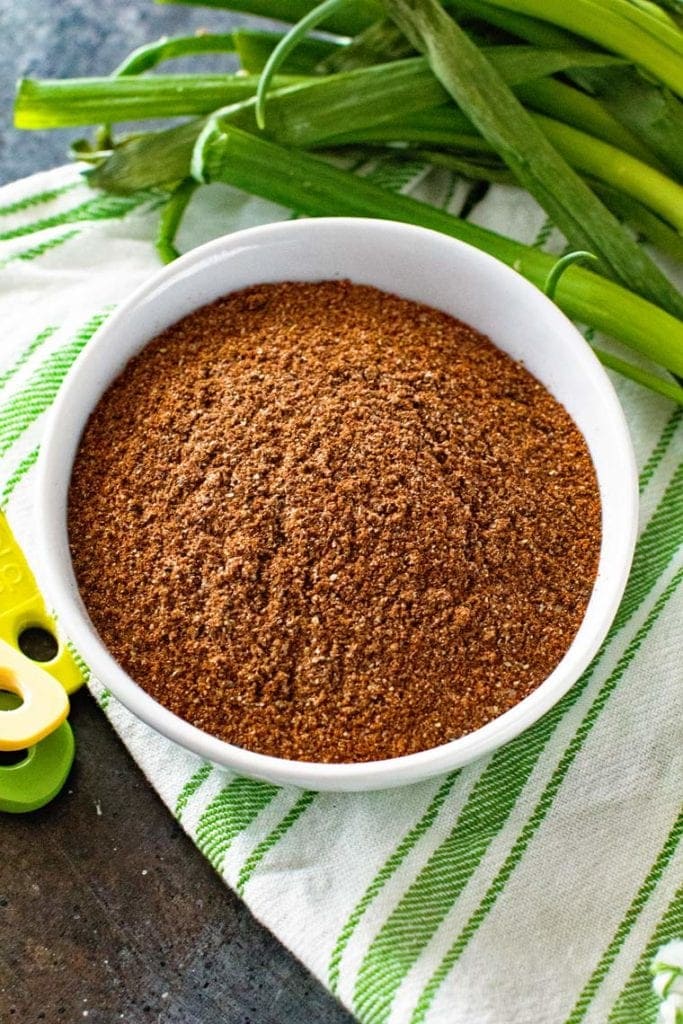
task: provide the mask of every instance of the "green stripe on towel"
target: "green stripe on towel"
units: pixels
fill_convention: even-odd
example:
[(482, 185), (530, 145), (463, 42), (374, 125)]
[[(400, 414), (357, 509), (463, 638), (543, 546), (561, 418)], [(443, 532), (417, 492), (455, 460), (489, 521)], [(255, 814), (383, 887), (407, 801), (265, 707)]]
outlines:
[(4, 455), (15, 442), (31, 425), (37, 418), (51, 406), (69, 369), (87, 342), (108, 317), (112, 310), (108, 309), (92, 316), (80, 329), (67, 344), (50, 354), (30, 378), (24, 387), (0, 408), (0, 456)]
[[(545, 788), (530, 817), (514, 843), (508, 856), (476, 910), (471, 916), (423, 990), (409, 1024), (422, 1024), (437, 992), (503, 891), (508, 880), (522, 859), (531, 840), (545, 819), (568, 772), (599, 716), (674, 592), (683, 579), (683, 567), (676, 574), (658, 599), (643, 625), (638, 631), (592, 704)], [(366, 1016), (366, 1020), (380, 1019)]]
[(623, 945), (669, 864), (679, 845), (683, 832), (683, 810), (682, 810), (650, 870), (632, 901), (609, 944), (581, 993), (565, 1024), (579, 1024), (584, 1020), (598, 989), (619, 953)]
[(250, 825), (258, 815), (274, 798), (281, 788), (271, 784), (239, 777), (232, 780), (209, 804), (200, 818), (195, 835), (197, 844), (217, 871), (221, 871), (226, 853), (235, 838)]

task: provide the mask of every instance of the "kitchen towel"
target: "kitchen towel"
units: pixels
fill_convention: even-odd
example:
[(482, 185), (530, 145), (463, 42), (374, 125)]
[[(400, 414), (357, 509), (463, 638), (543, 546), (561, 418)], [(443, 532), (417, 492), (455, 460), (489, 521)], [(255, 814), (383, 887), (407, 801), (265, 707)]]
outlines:
[[(226, 882), (363, 1024), (650, 1024), (679, 1021), (683, 1012), (683, 814), (681, 808), (683, 773), (683, 410), (626, 380), (613, 377), (632, 432), (640, 472), (641, 522), (633, 569), (617, 619), (594, 662), (564, 699), (530, 730), (492, 755), (446, 777), (392, 791), (363, 794), (319, 794), (250, 781), (204, 763), (139, 723), (94, 678), (88, 683), (108, 718), (167, 806)], [(0, 189), (0, 501), (29, 560), (35, 560), (31, 510), (35, 468), (47, 413), (69, 368), (113, 307), (160, 266), (153, 244), (160, 199), (154, 195), (109, 196), (89, 190), (76, 167), (64, 167)], [(388, 188), (404, 188), (457, 214), (467, 200), (470, 220), (556, 252), (563, 243), (532, 199), (516, 188), (497, 186), (481, 196), (449, 172), (388, 163), (372, 166), (374, 179)], [(178, 241), (182, 250), (230, 230), (292, 216), (292, 212), (218, 184), (196, 193)]]

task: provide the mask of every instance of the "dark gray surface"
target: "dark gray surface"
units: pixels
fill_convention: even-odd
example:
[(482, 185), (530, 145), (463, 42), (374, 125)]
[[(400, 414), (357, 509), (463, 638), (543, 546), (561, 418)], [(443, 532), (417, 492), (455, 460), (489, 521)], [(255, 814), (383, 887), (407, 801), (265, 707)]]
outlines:
[[(65, 791), (48, 809), (24, 817), (0, 816), (0, 1021), (4, 1024), (44, 1021), (50, 1024), (150, 1024), (300, 1024), (318, 1021), (341, 1024), (351, 1019), (253, 917), (224, 885), (170, 817), (87, 694), (79, 694), (73, 701), (72, 721), (77, 739), (77, 763)], [(69, 133), (19, 133), (10, 128), (10, 95), (17, 75), (64, 76), (108, 73), (133, 47), (162, 35), (190, 32), (200, 26), (223, 29), (239, 20), (231, 14), (178, 7), (156, 7), (148, 0), (120, 3), (111, 0), (0, 0), (0, 68), (2, 96), (0, 179), (4, 182), (64, 162)]]
[[(12, 128), (11, 104), (16, 80), (20, 77), (74, 77), (109, 74), (131, 50), (165, 35), (191, 34), (200, 28), (217, 31), (227, 31), (239, 24), (249, 23), (250, 19), (230, 12), (191, 7), (156, 4), (151, 0), (0, 0), (0, 92), (2, 96), (0, 123), (0, 183), (67, 162), (69, 141), (87, 134), (87, 129), (33, 132), (17, 131)], [(213, 69), (232, 65), (230, 56), (226, 55), (202, 66)], [(166, 65), (169, 71), (181, 71), (193, 66), (185, 61), (175, 61)]]
[(146, 782), (87, 693), (73, 699), (72, 723), (77, 737), (77, 763), (62, 794), (43, 811), (20, 817), (0, 816), (0, 1021), (4, 1024), (44, 1021), (48, 1024), (245, 1024), (342, 1024), (351, 1019), (231, 894), (176, 824)]

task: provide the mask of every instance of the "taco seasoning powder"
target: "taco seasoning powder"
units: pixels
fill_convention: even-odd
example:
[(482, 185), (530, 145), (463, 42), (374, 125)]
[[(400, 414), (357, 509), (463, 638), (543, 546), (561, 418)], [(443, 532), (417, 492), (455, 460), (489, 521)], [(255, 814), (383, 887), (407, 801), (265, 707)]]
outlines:
[(287, 758), (329, 762), (368, 761), (426, 749), (478, 728), (528, 695), (560, 661), (582, 620), (595, 578), (601, 534), (599, 493), (586, 444), (566, 412), (531, 375), (473, 329), (439, 311), (348, 281), (262, 285), (224, 297), (169, 328), (131, 361), (100, 402), (84, 432), (70, 485), (69, 527), (74, 566), (85, 604), (103, 640), (127, 672), (161, 703), (205, 731), (252, 750)]

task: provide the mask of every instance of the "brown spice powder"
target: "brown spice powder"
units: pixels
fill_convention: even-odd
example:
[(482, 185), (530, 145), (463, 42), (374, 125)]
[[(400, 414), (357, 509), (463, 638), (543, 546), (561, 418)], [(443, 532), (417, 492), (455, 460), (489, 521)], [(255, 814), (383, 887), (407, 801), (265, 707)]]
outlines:
[(73, 561), (84, 601), (103, 640), (126, 670), (161, 703), (197, 726), (242, 747), (288, 758), (332, 762), (375, 760), (427, 749), (475, 729), (516, 704), (542, 681), (562, 658), (584, 615), (595, 577), (600, 543), (600, 504), (595, 475), (585, 442), (565, 411), (533, 377), (476, 331), (440, 312), (349, 281), (261, 285), (223, 298), (171, 327), (130, 363), (96, 408), (82, 439), (71, 482), (69, 522)]

